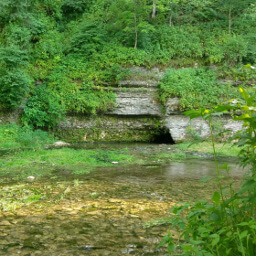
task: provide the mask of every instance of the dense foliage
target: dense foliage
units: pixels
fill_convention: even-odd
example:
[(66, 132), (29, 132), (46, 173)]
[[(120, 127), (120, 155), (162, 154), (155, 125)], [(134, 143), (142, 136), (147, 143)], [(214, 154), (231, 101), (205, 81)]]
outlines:
[(160, 98), (162, 102), (166, 102), (169, 97), (175, 97), (175, 96), (180, 98), (180, 106), (184, 109), (197, 109), (201, 107), (207, 107), (214, 106), (223, 102), (231, 97), (232, 94), (235, 95), (236, 89), (226, 85), (218, 83), (217, 80), (216, 73), (210, 70), (203, 68), (193, 69), (195, 68), (186, 68), (184, 69), (170, 69), (165, 72), (165, 75), (160, 84)]
[[(193, 118), (201, 116), (206, 120), (208, 120), (212, 131), (212, 118), (227, 112), (233, 114), (233, 120), (238, 120), (243, 122), (243, 129), (237, 132), (230, 140), (236, 140), (235, 144), (240, 147), (241, 165), (248, 170), (241, 184), (239, 189), (233, 187), (234, 180), (229, 176), (231, 171), (227, 164), (221, 166), (218, 162), (216, 156), (215, 144), (213, 138), (213, 131), (212, 134), (213, 149), (215, 156), (217, 177), (215, 181), (218, 183), (219, 191), (214, 192), (211, 198), (212, 202), (205, 200), (198, 201), (194, 203), (181, 203), (172, 208), (171, 212), (173, 216), (171, 223), (171, 232), (166, 236), (161, 244), (168, 244), (169, 255), (182, 255), (186, 256), (191, 255), (202, 256), (227, 255), (236, 255), (251, 256), (255, 255), (256, 245), (256, 223), (255, 218), (256, 210), (255, 206), (256, 192), (255, 138), (256, 122), (256, 97), (255, 92), (250, 94), (240, 87), (242, 99), (227, 105), (222, 106), (220, 105), (211, 110), (204, 109), (189, 111), (186, 114)], [(174, 230), (179, 232), (179, 239), (174, 240), (172, 236)]]
[[(215, 65), (217, 76), (242, 81), (249, 79), (254, 80), (256, 76), (242, 70), (242, 64), (254, 63), (256, 56), (256, 42), (255, 38), (256, 22), (256, 6), (253, 0), (226, 0), (220, 1), (208, 0), (61, 0), (6, 0), (0, 2), (0, 106), (2, 110), (9, 110), (17, 108), (21, 103), (25, 105), (24, 122), (37, 126), (54, 127), (55, 112), (59, 112), (56, 121), (61, 119), (65, 112), (72, 113), (85, 113), (90, 114), (105, 110), (114, 103), (114, 93), (109, 90), (102, 89), (102, 85), (112, 85), (125, 74), (123, 68), (135, 65), (150, 67), (154, 66), (178, 68), (183, 67), (194, 67), (195, 63), (200, 66)], [(40, 88), (46, 88), (50, 98), (46, 100), (40, 96)], [(52, 103), (53, 110), (47, 111), (45, 106)], [(42, 119), (35, 119), (34, 112), (38, 112)], [(205, 73), (209, 75), (208, 81), (212, 78), (212, 73)], [(191, 73), (198, 72), (191, 69)]]
[(52, 144), (53, 143), (55, 139), (54, 138), (51, 134), (44, 131), (40, 130), (39, 129), (34, 131), (31, 127), (21, 127), (15, 124), (9, 124), (5, 125), (0, 125), (0, 149), (15, 150), (28, 148), (26, 149), (36, 149), (44, 147), (48, 144)]

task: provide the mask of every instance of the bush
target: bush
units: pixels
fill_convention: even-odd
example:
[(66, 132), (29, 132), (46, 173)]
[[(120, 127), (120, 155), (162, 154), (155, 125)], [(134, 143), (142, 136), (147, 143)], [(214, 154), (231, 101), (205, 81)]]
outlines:
[(64, 49), (64, 45), (63, 43), (64, 39), (63, 35), (58, 32), (55, 30), (48, 32), (41, 36), (40, 40), (35, 46), (34, 53), (34, 57), (37, 58), (45, 60), (58, 57), (59, 59), (63, 54)]
[(22, 50), (17, 46), (10, 46), (6, 47), (1, 47), (0, 50), (0, 103), (2, 108), (10, 110), (14, 109), (18, 107), (28, 88), (29, 82), (29, 77), (22, 68), (23, 66), (27, 64), (27, 57), (26, 52)]
[(49, 89), (44, 85), (42, 85), (37, 88), (32, 96), (28, 99), (24, 108), (24, 112), (22, 116), (22, 120), (23, 124), (38, 128), (39, 127), (44, 128), (42, 127), (49, 128), (55, 128), (60, 121), (64, 119), (65, 112), (64, 108), (60, 103), (59, 98), (53, 95)]
[(36, 148), (49, 144), (53, 143), (54, 139), (52, 135), (44, 131), (40, 130), (34, 130), (33, 131), (31, 127), (21, 127), (15, 124), (9, 124), (5, 125), (0, 125), (0, 148), (7, 149), (29, 148)]
[(69, 51), (76, 52), (80, 52), (86, 55), (86, 56), (90, 56), (92, 54), (101, 50), (102, 46), (107, 40), (107, 34), (103, 24), (97, 22), (95, 21), (85, 20), (78, 24), (80, 25), (75, 26), (72, 36), (70, 39), (70, 44), (71, 42), (70, 49), (67, 50)]
[(223, 35), (225, 36), (214, 38), (209, 38), (206, 42), (206, 46), (205, 53), (211, 63), (216, 63), (224, 61), (229, 64), (232, 65), (236, 64), (237, 62), (241, 62), (243, 58), (247, 56), (248, 50), (248, 45), (247, 41), (244, 36), (238, 35), (240, 36), (232, 35), (234, 36), (227, 35)]
[(216, 75), (214, 71), (203, 68), (193, 69), (195, 68), (187, 68), (178, 70), (172, 69), (168, 69), (165, 73), (164, 77), (160, 83), (160, 87), (159, 91), (160, 95), (160, 99), (162, 103), (165, 103), (169, 97), (180, 97), (180, 104), (183, 109), (195, 109), (203, 107), (209, 107), (221, 103), (227, 99), (227, 94), (230, 98), (230, 95), (235, 95), (235, 90), (228, 86), (222, 84), (218, 84)]
[(175, 240), (172, 237), (172, 231), (166, 236), (160, 245), (167, 244), (169, 255), (197, 256), (232, 255), (254, 256), (256, 249), (256, 220), (256, 207), (255, 203), (256, 193), (256, 171), (255, 134), (256, 124), (255, 120), (256, 114), (256, 95), (255, 91), (249, 95), (243, 88), (239, 88), (243, 99), (234, 104), (215, 107), (213, 110), (201, 109), (197, 111), (188, 111), (186, 114), (193, 118), (201, 116), (207, 121), (212, 129), (212, 118), (231, 111), (235, 121), (242, 121), (244, 125), (242, 130), (238, 131), (230, 140), (237, 140), (236, 145), (242, 148), (240, 152), (242, 166), (247, 166), (249, 170), (238, 190), (233, 189), (233, 182), (230, 178), (228, 164), (220, 166), (217, 160), (214, 141), (212, 141), (214, 154), (216, 163), (216, 172), (217, 176), (216, 181), (220, 190), (213, 193), (210, 203), (204, 200), (193, 203), (180, 203), (173, 207), (171, 211), (173, 217), (171, 221), (171, 230), (176, 230), (179, 234), (179, 239)]
[(0, 47), (0, 64), (5, 67), (11, 68), (20, 67), (26, 65), (28, 60), (27, 53), (27, 52), (21, 49), (17, 46), (13, 45), (12, 46), (4, 47)]
[(97, 112), (106, 110), (113, 105), (115, 99), (115, 95), (111, 89), (105, 89), (99, 85), (100, 83), (113, 74), (114, 77), (118, 73), (113, 70), (111, 71), (116, 73), (108, 74), (99, 68), (93, 66), (89, 66), (87, 62), (76, 58), (76, 57), (80, 55), (70, 55), (64, 62), (55, 68), (47, 78), (48, 86), (51, 91), (51, 93), (57, 97), (61, 98), (62, 103), (68, 113), (79, 113), (94, 114)]
[(152, 43), (155, 47), (157, 46), (156, 52), (160, 51), (164, 51), (165, 55), (170, 59), (174, 57), (191, 57), (196, 58), (202, 56), (202, 45), (198, 36), (192, 31), (190, 27), (170, 27), (166, 25), (165, 26), (161, 26), (156, 29), (155, 30), (152, 37)]
[(24, 97), (29, 85), (29, 78), (24, 71), (18, 68), (13, 69), (1, 68), (0, 69), (0, 104), (3, 109), (8, 110), (12, 110), (18, 107)]

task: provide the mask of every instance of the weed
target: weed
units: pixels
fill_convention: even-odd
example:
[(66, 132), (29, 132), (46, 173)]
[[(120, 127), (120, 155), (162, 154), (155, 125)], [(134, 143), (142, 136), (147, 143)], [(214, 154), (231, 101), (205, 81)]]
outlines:
[[(200, 116), (209, 121), (211, 131), (212, 147), (215, 160), (217, 177), (216, 181), (220, 191), (215, 191), (212, 196), (211, 201), (201, 200), (194, 203), (180, 203), (171, 209), (172, 216), (170, 232), (164, 238), (160, 245), (167, 244), (168, 251), (170, 255), (200, 255), (204, 256), (213, 255), (236, 255), (251, 256), (255, 255), (256, 245), (255, 239), (256, 233), (255, 209), (256, 187), (255, 175), (256, 169), (255, 135), (256, 125), (255, 119), (256, 103), (256, 93), (249, 95), (243, 88), (239, 88), (244, 100), (237, 103), (223, 106), (217, 106), (213, 110), (201, 109), (197, 111), (187, 111), (186, 114), (193, 118)], [(240, 154), (243, 166), (249, 166), (250, 170), (241, 185), (237, 192), (233, 187), (233, 183), (230, 179), (229, 175), (230, 171), (227, 164), (220, 167), (217, 159), (216, 148), (213, 136), (212, 119), (214, 116), (218, 116), (230, 110), (234, 116), (234, 120), (239, 120), (244, 122), (244, 129), (236, 133), (232, 138), (238, 140), (237, 145), (241, 147)], [(178, 240), (174, 240), (172, 236), (172, 230), (180, 232)], [(227, 186), (222, 180), (230, 180)], [(239, 111), (241, 115), (236, 115)]]

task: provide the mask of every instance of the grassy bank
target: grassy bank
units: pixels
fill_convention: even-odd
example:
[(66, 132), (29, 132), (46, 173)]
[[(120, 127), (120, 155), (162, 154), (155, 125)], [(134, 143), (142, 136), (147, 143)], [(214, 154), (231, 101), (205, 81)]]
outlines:
[[(50, 134), (41, 130), (32, 130), (31, 128), (21, 127), (13, 124), (11, 125), (0, 125), (0, 149), (1, 153), (0, 166), (0, 183), (7, 183), (13, 181), (25, 180), (29, 176), (33, 176), (37, 178), (46, 176), (55, 179), (60, 176), (71, 175), (80, 175), (88, 173), (99, 167), (115, 167), (127, 165), (142, 164), (164, 164), (173, 161), (183, 161), (188, 158), (201, 156), (190, 156), (192, 152), (212, 154), (212, 146), (210, 142), (190, 143), (188, 142), (172, 146), (166, 145), (150, 145), (139, 147), (139, 151), (132, 147), (124, 148), (126, 145), (110, 146), (92, 146), (90, 149), (86, 148), (73, 149), (75, 148), (58, 148), (47, 149), (48, 146), (54, 143), (57, 140)], [(216, 151), (219, 156), (234, 157), (238, 156), (239, 148), (230, 144), (226, 144), (216, 143)], [(203, 155), (202, 157), (208, 157)]]
[[(210, 154), (213, 154), (212, 142), (208, 141), (203, 141), (205, 142), (200, 142), (196, 143), (186, 142), (179, 144), (178, 143), (175, 147), (183, 151), (194, 152)], [(235, 157), (237, 157), (241, 148), (240, 148), (237, 146), (230, 143), (215, 143), (215, 147), (216, 153), (218, 156)]]
[(0, 150), (15, 150), (27, 148), (33, 149), (43, 147), (48, 144), (52, 144), (55, 140), (54, 136), (51, 134), (47, 132), (37, 129), (39, 130), (34, 130), (30, 127), (21, 127), (13, 123), (14, 124), (0, 125)]
[(49, 150), (45, 149), (29, 150), (19, 151), (12, 154), (3, 155), (0, 161), (0, 172), (1, 182), (15, 181), (17, 180), (24, 179), (29, 176), (35, 176), (36, 178), (49, 175), (52, 180), (58, 176), (85, 174), (98, 167), (106, 167), (113, 166), (118, 164), (121, 165), (134, 164), (139, 163), (139, 160), (127, 153), (122, 153), (112, 150), (105, 151), (96, 149), (97, 150), (89, 150), (83, 149), (77, 150), (70, 148), (63, 148), (59, 149), (53, 149)]

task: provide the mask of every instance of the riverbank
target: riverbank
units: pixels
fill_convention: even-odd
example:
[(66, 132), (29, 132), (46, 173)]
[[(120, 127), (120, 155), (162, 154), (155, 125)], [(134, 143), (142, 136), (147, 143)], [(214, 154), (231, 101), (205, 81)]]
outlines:
[[(63, 175), (68, 174), (78, 176), (88, 173), (100, 167), (125, 166), (133, 165), (158, 164), (164, 164), (173, 161), (179, 161), (193, 158), (212, 159), (211, 142), (202, 142), (200, 143), (184, 143), (175, 145), (136, 143), (138, 144), (126, 143), (128, 144), (101, 143), (97, 144), (93, 143), (75, 144), (68, 147), (56, 148), (46, 149), (48, 148), (36, 147), (31, 149), (15, 148), (15, 150), (6, 148), (2, 152), (2, 156), (0, 160), (0, 183), (16, 182), (20, 180), (26, 180), (28, 176), (33, 176), (37, 179), (44, 177), (48, 177), (52, 178), (58, 175)], [(224, 158), (236, 157), (240, 149), (234, 145), (228, 144), (216, 143), (216, 151), (218, 156)]]

